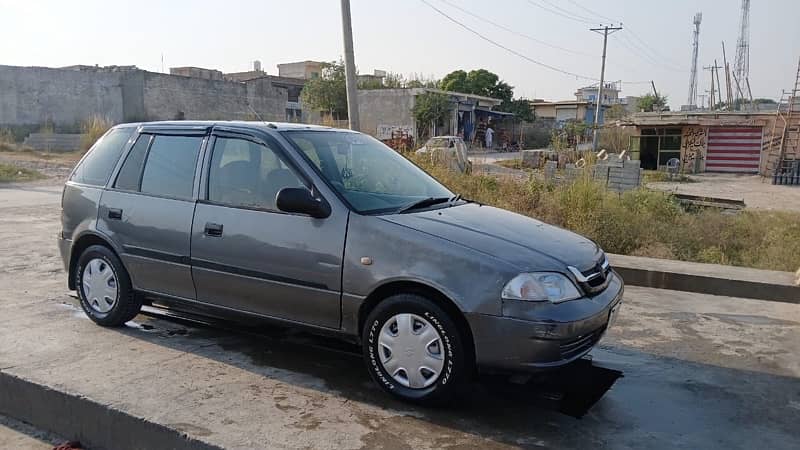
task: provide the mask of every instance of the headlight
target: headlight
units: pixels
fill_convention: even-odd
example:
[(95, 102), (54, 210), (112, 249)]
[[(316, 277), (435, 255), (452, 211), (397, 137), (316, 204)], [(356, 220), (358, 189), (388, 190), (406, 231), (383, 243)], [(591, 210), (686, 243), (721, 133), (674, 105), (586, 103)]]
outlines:
[(517, 276), (507, 283), (504, 288), (501, 295), (503, 299), (534, 301), (548, 301), (556, 303), (574, 299), (581, 297), (581, 294), (571, 280), (562, 274), (550, 272), (541, 272), (537, 273), (524, 273)]

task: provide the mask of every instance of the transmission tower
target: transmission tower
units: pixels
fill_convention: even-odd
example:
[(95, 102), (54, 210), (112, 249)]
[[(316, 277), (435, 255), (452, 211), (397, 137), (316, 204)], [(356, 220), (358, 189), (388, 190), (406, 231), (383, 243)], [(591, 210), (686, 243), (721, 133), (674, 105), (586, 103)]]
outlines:
[(692, 61), (689, 84), (689, 91), (687, 105), (692, 106), (697, 106), (697, 81), (699, 40), (700, 25), (702, 18), (702, 13), (700, 12), (695, 14), (693, 23), (695, 28), (693, 32), (693, 42)]
[(741, 7), (741, 12), (739, 25), (739, 35), (737, 41), (737, 48), (734, 66), (734, 80), (737, 85), (735, 96), (736, 100), (742, 100), (733, 104), (742, 103), (744, 99), (743, 88), (749, 76), (749, 20), (750, 0), (742, 0)]

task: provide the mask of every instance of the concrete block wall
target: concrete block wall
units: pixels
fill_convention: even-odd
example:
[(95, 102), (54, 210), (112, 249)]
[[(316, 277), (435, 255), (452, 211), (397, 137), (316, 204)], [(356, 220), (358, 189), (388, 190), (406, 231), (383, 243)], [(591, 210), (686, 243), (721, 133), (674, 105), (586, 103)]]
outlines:
[(0, 66), (0, 126), (16, 125), (21, 126), (48, 123), (63, 127), (72, 127), (92, 116), (101, 116), (115, 122), (121, 122), (123, 118), (122, 89), (120, 81), (121, 73), (88, 72), (37, 67)]
[(358, 95), (360, 126), (362, 132), (375, 136), (379, 125), (387, 125), (405, 127), (410, 127), (413, 137), (417, 137), (416, 129), (412, 113), (415, 96), (418, 92), (414, 89), (378, 89), (376, 90), (358, 90)]
[(244, 83), (177, 76), (137, 70), (115, 71), (87, 71), (32, 67), (0, 66), (0, 127), (38, 129), (41, 124), (52, 123), (57, 130), (79, 130), (82, 122), (94, 116), (101, 116), (115, 123), (154, 120), (190, 119), (203, 120), (257, 120), (259, 116), (266, 121), (285, 121), (288, 96), (287, 88), (275, 86), (267, 79), (257, 79)]
[(259, 116), (266, 121), (284, 120), (287, 94), (284, 87), (282, 95), (280, 89), (272, 87), (269, 82), (261, 82), (257, 79), (251, 84), (174, 76), (145, 72), (143, 80), (143, 101), (144, 117), (148, 120), (256, 120)]
[(568, 183), (574, 182), (577, 178), (586, 176), (586, 170), (592, 170), (591, 176), (594, 181), (616, 192), (622, 192), (635, 189), (641, 186), (643, 178), (643, 171), (640, 167), (640, 161), (636, 160), (626, 160), (621, 162), (617, 161), (613, 161), (607, 162), (603, 161), (599, 162), (594, 166), (589, 168), (579, 168), (572, 164), (567, 164), (563, 173), (563, 178), (560, 179), (556, 177), (557, 162), (553, 161), (549, 161), (545, 163), (545, 180), (554, 181)]
[(39, 150), (62, 152), (73, 151), (81, 148), (81, 144), (84, 136), (83, 134), (42, 133), (32, 133), (23, 141), (23, 146)]

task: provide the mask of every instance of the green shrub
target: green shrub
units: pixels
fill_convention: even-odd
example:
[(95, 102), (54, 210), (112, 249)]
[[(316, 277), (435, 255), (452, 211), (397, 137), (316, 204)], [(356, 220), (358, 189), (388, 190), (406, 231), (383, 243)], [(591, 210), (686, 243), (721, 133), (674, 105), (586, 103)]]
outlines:
[(747, 211), (735, 214), (710, 209), (687, 213), (669, 193), (640, 189), (618, 194), (607, 190), (587, 177), (580, 177), (571, 184), (557, 185), (548, 184), (531, 177), (526, 181), (482, 175), (468, 175), (449, 171), (445, 168), (432, 165), (429, 159), (411, 155), (411, 159), (438, 179), (453, 191), (478, 202), (506, 209), (575, 231), (596, 241), (608, 252), (669, 259), (744, 266), (775, 270), (794, 271), (800, 266), (800, 214), (787, 212)]

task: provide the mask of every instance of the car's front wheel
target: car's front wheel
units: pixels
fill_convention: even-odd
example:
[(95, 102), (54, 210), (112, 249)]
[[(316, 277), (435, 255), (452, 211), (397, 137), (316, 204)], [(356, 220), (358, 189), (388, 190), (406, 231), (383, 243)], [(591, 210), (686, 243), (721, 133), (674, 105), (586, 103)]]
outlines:
[(440, 403), (452, 397), (469, 377), (470, 373), (463, 338), (454, 322), (440, 307), (425, 297), (413, 294), (400, 294), (388, 298), (379, 303), (368, 316), (363, 329), (363, 350), (369, 372), (374, 380), (386, 391), (404, 400), (425, 403)]
[(107, 247), (100, 245), (94, 245), (87, 248), (80, 256), (75, 271), (75, 285), (81, 305), (88, 317), (98, 324), (104, 326), (119, 326), (134, 318), (140, 311), (142, 304), (141, 299), (135, 294), (128, 274), (118, 257)]

